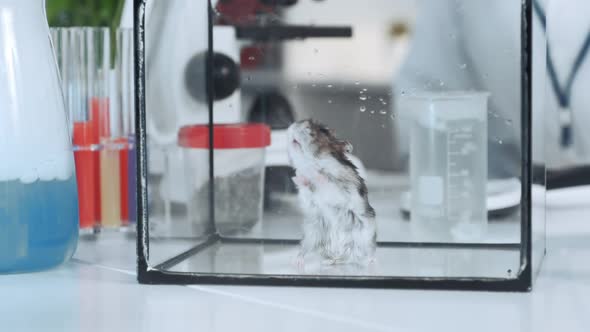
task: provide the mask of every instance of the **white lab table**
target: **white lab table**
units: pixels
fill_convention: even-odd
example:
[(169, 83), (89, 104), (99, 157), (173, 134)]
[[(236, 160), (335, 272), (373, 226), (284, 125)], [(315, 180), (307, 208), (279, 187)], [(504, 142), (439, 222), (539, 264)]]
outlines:
[[(506, 293), (348, 289), (207, 286), (157, 286), (139, 285), (136, 281), (134, 266), (135, 253), (134, 248), (106, 260), (102, 254), (81, 249), (73, 261), (62, 267), (48, 272), (19, 275), (0, 276), (0, 331), (194, 331), (390, 331), (535, 331), (588, 331), (590, 326), (590, 206), (585, 208), (575, 207), (553, 207), (548, 210), (548, 253), (540, 276), (532, 293)], [(95, 247), (108, 246), (108, 241), (103, 244), (97, 243)]]

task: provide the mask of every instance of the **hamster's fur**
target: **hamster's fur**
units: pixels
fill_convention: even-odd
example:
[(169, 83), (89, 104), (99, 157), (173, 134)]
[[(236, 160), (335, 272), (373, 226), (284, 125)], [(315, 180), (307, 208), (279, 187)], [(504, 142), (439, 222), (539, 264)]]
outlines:
[(331, 130), (319, 123), (312, 120), (304, 120), (292, 124), (288, 130), (288, 153), (291, 164), (295, 169), (296, 175), (293, 179), (298, 188), (298, 195), (305, 217), (303, 225), (303, 236), (297, 261), (299, 265), (303, 264), (304, 258), (308, 253), (315, 252), (333, 264), (345, 264), (349, 263), (362, 264), (369, 263), (374, 260), (376, 241), (375, 211), (369, 203), (367, 185), (349, 156), (352, 151), (351, 144), (336, 138)]

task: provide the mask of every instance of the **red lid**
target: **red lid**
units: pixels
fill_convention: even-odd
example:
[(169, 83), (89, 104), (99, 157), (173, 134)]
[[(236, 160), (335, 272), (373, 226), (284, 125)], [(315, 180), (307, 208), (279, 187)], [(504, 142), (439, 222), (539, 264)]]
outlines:
[[(270, 145), (270, 127), (263, 124), (249, 123), (247, 124), (222, 124), (214, 125), (213, 129), (214, 141), (214, 149), (262, 148)], [(209, 149), (209, 125), (194, 125), (192, 126), (185, 126), (180, 129), (178, 137), (179, 145), (183, 147)]]

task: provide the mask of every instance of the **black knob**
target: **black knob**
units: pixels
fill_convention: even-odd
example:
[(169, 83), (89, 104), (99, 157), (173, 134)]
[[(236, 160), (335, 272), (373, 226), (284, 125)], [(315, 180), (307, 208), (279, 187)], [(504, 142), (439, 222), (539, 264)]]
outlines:
[(269, 6), (284, 6), (284, 7), (293, 5), (297, 3), (297, 0), (258, 0), (263, 4)]
[(270, 126), (274, 130), (287, 128), (295, 121), (292, 107), (286, 98), (277, 92), (267, 92), (259, 95), (256, 98), (249, 113), (248, 121), (251, 122), (264, 123)]
[[(239, 86), (240, 80), (240, 74), (239, 67), (229, 56), (219, 53), (214, 53), (211, 60), (212, 89), (214, 100), (222, 100), (232, 95)], [(185, 84), (190, 95), (198, 101), (207, 102), (207, 91), (206, 87), (207, 81), (206, 75), (207, 63), (207, 53), (203, 52), (192, 57), (188, 63), (185, 72)]]

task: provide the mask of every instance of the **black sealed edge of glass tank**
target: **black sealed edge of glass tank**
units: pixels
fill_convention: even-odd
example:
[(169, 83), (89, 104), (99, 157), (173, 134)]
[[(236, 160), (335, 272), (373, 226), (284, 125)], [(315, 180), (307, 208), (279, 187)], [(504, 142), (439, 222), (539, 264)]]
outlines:
[[(142, 284), (206, 284), (229, 285), (284, 286), (401, 289), (462, 290), (512, 292), (525, 292), (531, 290), (533, 281), (532, 254), (532, 222), (531, 211), (532, 207), (531, 190), (533, 172), (532, 157), (532, 27), (532, 0), (523, 1), (521, 17), (521, 113), (522, 167), (521, 238), (520, 250), (521, 256), (521, 268), (516, 278), (479, 278), (352, 276), (287, 275), (224, 274), (208, 273), (190, 273), (161, 271), (166, 267), (174, 264), (212, 244), (220, 242), (246, 241), (252, 243), (283, 243), (283, 240), (254, 239), (230, 239), (215, 235), (205, 242), (172, 258), (156, 267), (151, 267), (148, 262), (149, 248), (147, 197), (147, 138), (145, 97), (145, 11), (147, 2), (160, 0), (134, 0), (134, 48), (135, 62), (136, 140), (137, 144), (136, 159), (138, 167), (137, 174), (137, 274), (138, 282)], [(209, 124), (213, 123), (213, 92), (210, 84), (206, 84), (209, 103)], [(210, 148), (210, 178), (213, 179), (213, 150)], [(212, 27), (209, 23), (209, 54), (212, 54)], [(424, 247), (433, 245), (417, 243), (405, 246)], [(210, 198), (213, 194), (213, 181), (210, 181)], [(209, 21), (212, 13), (211, 3), (207, 1), (209, 8)], [(211, 80), (210, 72), (207, 72), (207, 81)], [(470, 247), (479, 247), (476, 243)], [(212, 132), (209, 140), (213, 140)], [(402, 246), (405, 244), (389, 244)]]

